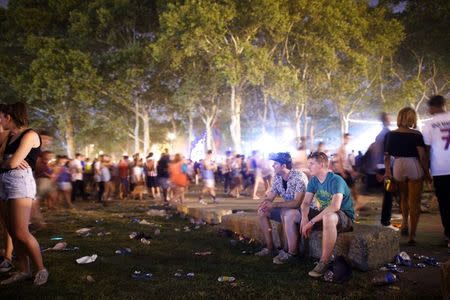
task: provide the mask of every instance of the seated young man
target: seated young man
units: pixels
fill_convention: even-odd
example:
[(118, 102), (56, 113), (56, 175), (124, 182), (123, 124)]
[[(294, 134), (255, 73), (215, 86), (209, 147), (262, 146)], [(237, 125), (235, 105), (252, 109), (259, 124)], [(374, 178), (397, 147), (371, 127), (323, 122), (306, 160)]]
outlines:
[[(280, 251), (273, 259), (274, 264), (282, 264), (288, 261), (298, 253), (298, 233), (297, 226), (300, 222), (300, 216), (299, 207), (304, 197), (308, 180), (305, 174), (300, 171), (292, 169), (292, 160), (289, 153), (277, 153), (269, 158), (274, 161), (273, 167), (276, 175), (273, 181), (271, 190), (264, 201), (260, 205), (258, 210), (260, 225), (263, 232), (267, 247), (255, 254), (258, 256), (263, 256), (275, 253), (272, 236), (272, 231), (270, 219), (280, 222), (282, 221), (285, 238), (285, 249)], [(272, 202), (277, 196), (281, 196), (285, 202)]]
[[(305, 198), (301, 205), (301, 217), (300, 230), (303, 237), (307, 238), (310, 234), (313, 227), (318, 229), (322, 228), (323, 232), (322, 243), (322, 254), (319, 262), (313, 270), (308, 273), (311, 277), (317, 278), (322, 276), (327, 270), (329, 262), (333, 252), (337, 237), (337, 232), (351, 231), (354, 219), (354, 210), (349, 188), (342, 177), (332, 172), (328, 169), (328, 158), (326, 154), (322, 152), (314, 152), (308, 158), (308, 166), (312, 176), (307, 187)], [(310, 209), (310, 204), (315, 196), (320, 205), (320, 210)]]

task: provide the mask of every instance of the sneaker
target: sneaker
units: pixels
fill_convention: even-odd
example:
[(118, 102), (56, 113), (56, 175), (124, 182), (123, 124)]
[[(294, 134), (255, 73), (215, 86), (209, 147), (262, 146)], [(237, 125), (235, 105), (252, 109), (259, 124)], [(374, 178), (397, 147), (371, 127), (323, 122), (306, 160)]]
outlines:
[(314, 278), (318, 278), (324, 275), (328, 268), (328, 264), (327, 263), (319, 262), (312, 271), (309, 272), (308, 275)]
[(208, 203), (207, 202), (203, 200), (199, 200), (199, 203), (203, 205), (207, 205)]
[(272, 251), (267, 248), (263, 248), (263, 249), (255, 253), (256, 256), (260, 256), (260, 257), (264, 256), (268, 256), (272, 254)]
[(22, 272), (14, 272), (9, 278), (4, 280), (0, 282), (0, 285), (6, 285), (10, 284), (27, 280), (31, 278), (31, 274), (30, 273)]
[(3, 259), (3, 260), (0, 264), (0, 273), (5, 273), (10, 271), (13, 267), (13, 266), (9, 260), (7, 259)]
[(385, 228), (390, 229), (394, 231), (399, 231), (399, 228), (396, 227), (391, 224), (389, 225), (381, 225)]
[(49, 275), (48, 271), (46, 269), (42, 269), (36, 273), (34, 281), (34, 285), (39, 286), (44, 284), (47, 282)]
[(284, 264), (292, 260), (295, 256), (289, 253), (284, 251), (285, 250), (281, 250), (279, 254), (275, 257), (273, 259), (273, 263), (279, 265)]

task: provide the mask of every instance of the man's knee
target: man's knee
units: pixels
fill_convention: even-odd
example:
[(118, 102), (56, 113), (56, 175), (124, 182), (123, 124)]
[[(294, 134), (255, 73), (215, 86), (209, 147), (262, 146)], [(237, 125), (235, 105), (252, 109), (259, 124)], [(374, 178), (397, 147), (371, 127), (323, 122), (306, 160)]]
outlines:
[(299, 211), (294, 209), (291, 209), (284, 212), (283, 217), (282, 219), (284, 224), (289, 225), (293, 224), (301, 222), (300, 221), (300, 213)]
[(335, 213), (328, 213), (330, 214), (325, 214), (323, 217), (323, 225), (324, 227), (337, 226), (338, 222), (338, 215)]

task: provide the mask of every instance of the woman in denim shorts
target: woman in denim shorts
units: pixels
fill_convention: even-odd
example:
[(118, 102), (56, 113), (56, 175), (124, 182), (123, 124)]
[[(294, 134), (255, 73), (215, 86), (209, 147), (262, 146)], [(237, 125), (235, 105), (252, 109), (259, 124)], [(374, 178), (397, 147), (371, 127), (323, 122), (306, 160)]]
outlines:
[(48, 276), (48, 272), (44, 267), (39, 245), (37, 241), (28, 229), (32, 204), (36, 194), (36, 186), (32, 171), (35, 165), (40, 150), (41, 142), (39, 135), (31, 129), (27, 128), (28, 124), (28, 117), (26, 108), (24, 103), (19, 102), (14, 104), (4, 106), (0, 108), (0, 123), (5, 130), (11, 131), (3, 154), (3, 162), (0, 168), (0, 199), (6, 207), (6, 223), (8, 231), (11, 235), (16, 253), (16, 267), (18, 271), (13, 273), (11, 277), (0, 282), (1, 285), (13, 283), (25, 280), (31, 277), (31, 272), (28, 260), (31, 259), (37, 268), (37, 272), (34, 280), (34, 285), (41, 285), (47, 282)]

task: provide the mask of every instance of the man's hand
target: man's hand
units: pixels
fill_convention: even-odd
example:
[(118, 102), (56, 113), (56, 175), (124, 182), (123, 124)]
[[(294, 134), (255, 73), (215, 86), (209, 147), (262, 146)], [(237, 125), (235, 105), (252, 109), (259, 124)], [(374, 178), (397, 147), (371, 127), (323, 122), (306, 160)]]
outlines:
[(303, 227), (307, 226), (306, 225), (309, 221), (308, 217), (307, 216), (305, 217), (302, 216), (300, 225), (299, 230), (300, 235), (302, 235), (302, 231)]
[(313, 225), (312, 223), (308, 221), (302, 228), (302, 235), (304, 238), (308, 238), (311, 232)]
[(263, 216), (269, 216), (270, 213), (273, 207), (272, 202), (268, 200), (265, 200), (261, 202), (258, 208), (258, 215)]
[(17, 169), (25, 170), (29, 168), (30, 168), (29, 164), (24, 160), (17, 166)]

